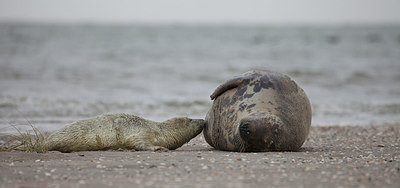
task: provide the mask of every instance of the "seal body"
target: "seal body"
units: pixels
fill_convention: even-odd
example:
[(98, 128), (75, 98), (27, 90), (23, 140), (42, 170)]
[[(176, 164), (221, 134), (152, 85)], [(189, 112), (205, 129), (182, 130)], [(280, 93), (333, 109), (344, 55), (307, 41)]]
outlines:
[(52, 134), (47, 138), (47, 142), (49, 150), (55, 150), (63, 152), (82, 151), (99, 150), (116, 149), (153, 150), (160, 150), (175, 149), (181, 146), (185, 143), (189, 141), (201, 132), (204, 126), (204, 120), (198, 119), (190, 119), (185, 117), (179, 118), (175, 118), (162, 122), (156, 122), (144, 119), (137, 116), (119, 113), (121, 114), (107, 114), (98, 116), (90, 119), (78, 121), (66, 126)]
[(210, 145), (217, 149), (231, 151), (249, 152), (252, 151), (296, 151), (301, 147), (308, 135), (311, 122), (311, 108), (309, 100), (303, 89), (299, 87), (297, 83), (288, 76), (278, 73), (270, 71), (255, 70), (247, 72), (228, 81), (218, 87), (211, 96), (214, 101), (212, 107), (207, 114), (205, 119), (206, 123), (203, 133), (206, 140)]

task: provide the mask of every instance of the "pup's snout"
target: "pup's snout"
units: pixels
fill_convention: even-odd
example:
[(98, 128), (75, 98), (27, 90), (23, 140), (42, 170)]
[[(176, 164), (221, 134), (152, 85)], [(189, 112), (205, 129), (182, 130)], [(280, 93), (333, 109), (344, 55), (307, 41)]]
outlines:
[(204, 121), (206, 120), (200, 119), (190, 119), (190, 121), (193, 125), (200, 126), (203, 128), (204, 127), (206, 122)]

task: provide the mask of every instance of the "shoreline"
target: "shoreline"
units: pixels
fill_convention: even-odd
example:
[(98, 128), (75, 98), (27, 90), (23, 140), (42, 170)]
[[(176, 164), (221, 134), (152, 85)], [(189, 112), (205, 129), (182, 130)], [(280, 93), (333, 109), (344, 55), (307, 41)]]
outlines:
[(149, 187), (159, 186), (168, 187), (264, 187), (268, 186), (291, 187), (400, 187), (400, 123), (381, 126), (319, 126), (311, 127), (309, 137), (298, 152), (278, 152), (244, 153), (220, 151), (214, 149), (205, 142), (202, 133), (180, 148), (169, 152), (129, 151), (102, 151), (63, 153), (58, 152), (38, 153), (29, 153), (17, 151), (5, 152), (0, 152), (0, 187), (100, 187), (111, 186), (126, 187), (130, 186)]

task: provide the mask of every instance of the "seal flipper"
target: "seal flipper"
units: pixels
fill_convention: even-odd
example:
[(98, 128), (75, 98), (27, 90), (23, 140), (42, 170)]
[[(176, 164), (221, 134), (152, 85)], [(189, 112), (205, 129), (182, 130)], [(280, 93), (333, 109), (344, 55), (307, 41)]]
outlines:
[(240, 76), (227, 81), (221, 85), (217, 87), (215, 91), (212, 93), (210, 97), (212, 101), (213, 100), (216, 99), (218, 96), (231, 89), (237, 88), (240, 85), (246, 82), (249, 82), (249, 77), (245, 76)]

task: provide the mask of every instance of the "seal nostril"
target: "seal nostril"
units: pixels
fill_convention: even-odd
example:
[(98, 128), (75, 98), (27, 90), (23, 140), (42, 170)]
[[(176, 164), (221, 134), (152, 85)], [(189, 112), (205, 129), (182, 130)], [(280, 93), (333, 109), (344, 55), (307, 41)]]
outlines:
[(243, 123), (242, 122), (239, 126), (239, 128), (240, 132), (241, 132), (246, 135), (249, 135), (251, 133), (250, 128), (250, 124), (247, 122)]

